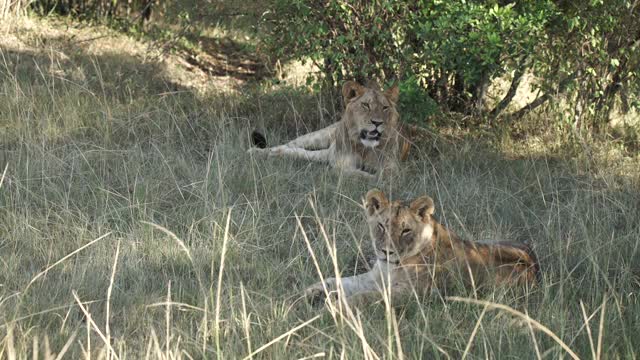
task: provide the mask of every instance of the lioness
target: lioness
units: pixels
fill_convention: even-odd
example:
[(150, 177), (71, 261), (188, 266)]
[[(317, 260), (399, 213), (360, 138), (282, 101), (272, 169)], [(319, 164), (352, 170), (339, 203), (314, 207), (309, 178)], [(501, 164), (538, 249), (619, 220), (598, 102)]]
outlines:
[[(253, 132), (253, 143), (259, 147), (252, 147), (247, 151), (257, 153), (265, 153), (272, 156), (288, 156), (313, 161), (326, 162), (346, 172), (371, 177), (380, 170), (396, 168), (399, 148), (399, 136), (398, 127), (399, 115), (396, 109), (399, 93), (398, 85), (395, 85), (385, 91), (381, 91), (375, 84), (365, 87), (353, 81), (346, 81), (342, 88), (345, 110), (340, 121), (320, 130), (303, 135), (283, 145), (267, 148), (259, 148), (266, 146), (266, 141), (261, 133)], [(403, 153), (408, 152), (409, 144), (403, 146)]]
[[(434, 212), (434, 202), (429, 196), (418, 197), (407, 206), (399, 201), (389, 201), (381, 190), (374, 189), (367, 193), (365, 201), (366, 215), (377, 260), (371, 271), (357, 276), (341, 278), (343, 294), (348, 303), (359, 303), (381, 298), (381, 291), (387, 291), (394, 295), (410, 295), (414, 293), (427, 293), (433, 290), (444, 290), (461, 279), (464, 286), (477, 287), (488, 282), (508, 284), (533, 284), (538, 281), (539, 267), (536, 256), (532, 250), (524, 244), (509, 242), (472, 242), (463, 240), (435, 220), (432, 216)], [(305, 294), (314, 301), (325, 298), (327, 294), (336, 295), (338, 284), (337, 278), (329, 278), (306, 289)]]

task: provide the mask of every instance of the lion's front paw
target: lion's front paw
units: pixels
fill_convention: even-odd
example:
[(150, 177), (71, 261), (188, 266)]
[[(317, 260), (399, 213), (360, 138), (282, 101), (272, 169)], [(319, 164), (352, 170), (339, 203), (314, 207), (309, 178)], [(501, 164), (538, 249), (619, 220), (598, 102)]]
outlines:
[[(312, 306), (320, 306), (324, 305), (327, 301), (327, 293), (322, 283), (318, 283), (306, 289), (304, 293), (306, 298)], [(331, 290), (327, 285), (327, 289), (329, 297), (329, 301), (335, 301), (337, 298), (337, 292)]]
[(374, 181), (377, 180), (377, 176), (378, 175), (367, 172), (363, 172), (362, 175), (364, 178), (370, 181)]
[(305, 297), (312, 306), (318, 306), (325, 303), (324, 302), (326, 298), (326, 294), (322, 283), (318, 283), (306, 289), (305, 289), (304, 293)]
[(267, 149), (259, 148), (255, 147), (251, 147), (247, 149), (247, 153), (250, 154), (265, 154), (267, 151)]

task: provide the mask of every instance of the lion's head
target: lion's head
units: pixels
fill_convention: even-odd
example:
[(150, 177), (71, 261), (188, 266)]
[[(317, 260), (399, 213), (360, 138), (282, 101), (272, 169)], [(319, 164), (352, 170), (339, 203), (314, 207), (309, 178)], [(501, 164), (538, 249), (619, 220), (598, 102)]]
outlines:
[(371, 235), (377, 258), (390, 263), (398, 263), (402, 260), (420, 253), (424, 249), (432, 245), (432, 238), (434, 233), (435, 221), (431, 216), (434, 212), (434, 202), (430, 197), (426, 196), (419, 197), (407, 205), (399, 201), (389, 201), (383, 192), (374, 188), (367, 193), (365, 201), (366, 213)]
[(366, 147), (373, 148), (385, 143), (390, 136), (395, 133), (398, 123), (399, 116), (396, 107), (399, 95), (399, 90), (397, 84), (384, 91), (380, 90), (375, 83), (365, 86), (359, 84), (353, 81), (347, 81), (343, 86), (342, 90), (345, 106), (345, 116), (343, 117), (347, 126), (350, 139), (357, 141)]

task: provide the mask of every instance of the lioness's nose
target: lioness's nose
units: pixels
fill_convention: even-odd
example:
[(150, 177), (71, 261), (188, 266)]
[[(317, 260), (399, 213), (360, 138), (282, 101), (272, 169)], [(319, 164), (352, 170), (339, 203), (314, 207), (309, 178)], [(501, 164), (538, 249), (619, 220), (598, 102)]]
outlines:
[(382, 120), (378, 119), (372, 119), (371, 122), (376, 126), (378, 126), (382, 124), (383, 122)]

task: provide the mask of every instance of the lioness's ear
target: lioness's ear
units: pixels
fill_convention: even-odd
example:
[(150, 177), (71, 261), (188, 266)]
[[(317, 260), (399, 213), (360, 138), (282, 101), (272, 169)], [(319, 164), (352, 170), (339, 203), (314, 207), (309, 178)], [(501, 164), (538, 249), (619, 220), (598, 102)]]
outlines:
[(416, 213), (423, 221), (427, 219), (426, 218), (434, 213), (435, 209), (433, 200), (428, 196), (423, 196), (414, 200), (410, 205), (410, 209)]
[(345, 107), (349, 102), (349, 101), (358, 96), (362, 95), (366, 91), (365, 87), (354, 81), (348, 81), (343, 84), (342, 90), (342, 94), (344, 99)]
[(373, 189), (368, 191), (366, 195), (365, 206), (369, 215), (372, 215), (379, 210), (384, 207), (388, 206), (388, 201), (386, 197), (383, 192), (377, 189)]
[(384, 93), (388, 100), (394, 103), (394, 104), (398, 102), (399, 96), (399, 88), (396, 82), (395, 84), (384, 92)]

